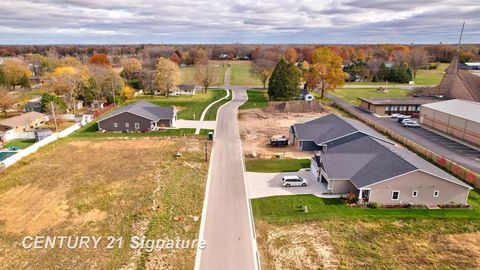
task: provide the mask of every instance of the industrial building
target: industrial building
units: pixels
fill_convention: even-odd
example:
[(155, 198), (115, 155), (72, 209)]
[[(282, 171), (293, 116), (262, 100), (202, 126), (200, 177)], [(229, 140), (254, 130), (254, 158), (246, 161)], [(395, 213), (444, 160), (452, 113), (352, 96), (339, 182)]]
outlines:
[(429, 127), (447, 134), (473, 144), (480, 146), (480, 103), (471, 101), (456, 99), (449, 100), (422, 105), (420, 111), (420, 123), (425, 127)]

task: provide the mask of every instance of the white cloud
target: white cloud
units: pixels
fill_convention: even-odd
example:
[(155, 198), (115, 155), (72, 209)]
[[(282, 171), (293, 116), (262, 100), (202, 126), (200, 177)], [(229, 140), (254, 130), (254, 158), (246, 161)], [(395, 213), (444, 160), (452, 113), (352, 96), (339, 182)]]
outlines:
[[(459, 29), (463, 19), (467, 21), (466, 41), (479, 42), (480, 38), (477, 30), (480, 26), (480, 3), (469, 0), (397, 0), (333, 0), (319, 1), (309, 0), (299, 1), (289, 0), (265, 1), (245, 0), (232, 2), (227, 0), (208, 1), (204, 0), (167, 0), (163, 1), (137, 0), (18, 0), (0, 2), (0, 43), (61, 43), (84, 42), (99, 43), (104, 42), (131, 43), (156, 42), (185, 43), (206, 42), (211, 43), (224, 42), (319, 43), (427, 42), (454, 42), (457, 38)], [(81, 41), (75, 41), (75, 34), (82, 36)]]

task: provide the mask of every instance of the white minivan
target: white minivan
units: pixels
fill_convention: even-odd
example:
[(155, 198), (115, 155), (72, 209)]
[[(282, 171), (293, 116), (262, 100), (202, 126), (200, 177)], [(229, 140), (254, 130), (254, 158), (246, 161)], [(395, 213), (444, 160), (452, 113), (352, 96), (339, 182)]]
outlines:
[(308, 185), (308, 181), (305, 179), (298, 176), (286, 176), (282, 177), (282, 186), (287, 187), (300, 186), (304, 187)]

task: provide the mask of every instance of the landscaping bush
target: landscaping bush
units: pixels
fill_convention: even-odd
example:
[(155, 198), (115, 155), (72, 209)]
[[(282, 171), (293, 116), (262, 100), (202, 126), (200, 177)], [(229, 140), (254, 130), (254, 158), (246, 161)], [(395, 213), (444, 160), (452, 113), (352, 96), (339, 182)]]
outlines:
[(376, 209), (382, 207), (382, 205), (380, 203), (376, 202), (370, 202), (367, 206), (370, 208)]

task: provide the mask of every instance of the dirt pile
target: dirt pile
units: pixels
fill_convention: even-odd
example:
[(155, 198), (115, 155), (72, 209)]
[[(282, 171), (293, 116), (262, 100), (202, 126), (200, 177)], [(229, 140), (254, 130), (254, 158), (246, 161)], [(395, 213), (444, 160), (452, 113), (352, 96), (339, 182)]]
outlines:
[(322, 113), (327, 111), (320, 103), (300, 100), (295, 100), (293, 101), (270, 102), (269, 107), (264, 111), (271, 113)]

